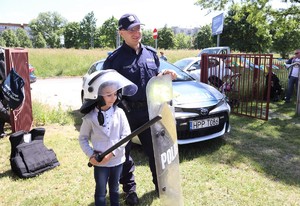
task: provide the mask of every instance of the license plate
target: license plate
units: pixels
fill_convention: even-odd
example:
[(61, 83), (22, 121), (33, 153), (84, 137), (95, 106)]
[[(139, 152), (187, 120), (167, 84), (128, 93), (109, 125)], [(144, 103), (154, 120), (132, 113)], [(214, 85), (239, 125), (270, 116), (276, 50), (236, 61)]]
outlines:
[(190, 121), (190, 130), (194, 130), (197, 129), (210, 127), (219, 125), (219, 117), (214, 117), (216, 118), (209, 118), (200, 120)]

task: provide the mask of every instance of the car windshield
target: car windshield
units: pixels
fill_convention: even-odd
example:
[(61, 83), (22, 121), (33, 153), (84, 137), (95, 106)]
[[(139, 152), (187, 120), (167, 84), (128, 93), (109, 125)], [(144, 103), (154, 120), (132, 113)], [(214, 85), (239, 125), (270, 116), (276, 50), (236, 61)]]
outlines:
[(202, 56), (200, 55), (204, 53), (211, 54), (218, 54), (218, 53), (220, 49), (205, 49), (201, 51), (199, 55)]
[(182, 70), (188, 65), (195, 60), (192, 59), (182, 59), (177, 61), (173, 64)]
[(160, 60), (160, 64), (159, 71), (166, 70), (166, 69), (171, 70), (172, 70), (177, 73), (177, 78), (174, 80), (172, 81), (193, 81), (194, 79), (194, 78), (190, 76), (190, 75), (183, 71), (179, 68), (172, 64), (163, 60)]

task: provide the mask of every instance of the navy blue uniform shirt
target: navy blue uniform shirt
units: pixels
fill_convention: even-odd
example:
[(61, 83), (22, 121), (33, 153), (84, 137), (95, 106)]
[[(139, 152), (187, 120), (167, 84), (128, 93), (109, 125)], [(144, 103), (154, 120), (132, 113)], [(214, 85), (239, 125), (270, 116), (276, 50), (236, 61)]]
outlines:
[(158, 69), (160, 64), (159, 59), (154, 48), (147, 46), (141, 45), (141, 50), (137, 55), (135, 50), (130, 47), (124, 42), (121, 46), (108, 56), (103, 65), (103, 69), (114, 69), (138, 86), (138, 92), (133, 96), (125, 97), (129, 101), (146, 101), (146, 86), (148, 82), (151, 78), (159, 73)]

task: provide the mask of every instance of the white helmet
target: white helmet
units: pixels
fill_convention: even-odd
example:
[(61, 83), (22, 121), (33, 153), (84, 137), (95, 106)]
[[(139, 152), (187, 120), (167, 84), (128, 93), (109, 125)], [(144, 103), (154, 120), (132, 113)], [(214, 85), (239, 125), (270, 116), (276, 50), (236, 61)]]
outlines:
[(113, 69), (107, 69), (109, 70), (105, 70), (97, 71), (88, 76), (84, 84), (84, 102), (80, 109), (81, 113), (86, 113), (90, 111), (90, 107), (94, 107), (95, 104), (100, 101), (104, 101), (102, 97), (108, 95), (108, 94), (103, 93), (102, 88), (108, 85), (113, 85), (113, 91), (111, 92), (115, 92), (121, 89), (122, 90), (121, 95), (130, 96), (134, 95), (137, 91), (137, 85), (136, 85)]

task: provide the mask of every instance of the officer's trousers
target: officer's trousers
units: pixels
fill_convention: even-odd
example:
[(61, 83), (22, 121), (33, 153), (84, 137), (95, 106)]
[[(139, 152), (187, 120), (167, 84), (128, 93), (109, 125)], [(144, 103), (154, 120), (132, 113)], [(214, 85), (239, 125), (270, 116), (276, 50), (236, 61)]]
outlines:
[[(125, 149), (126, 156), (126, 160), (124, 164), (123, 165), (123, 171), (121, 177), (120, 182), (123, 186), (123, 190), (125, 193), (129, 193), (135, 191), (136, 189), (136, 185), (133, 172), (134, 172), (135, 168), (134, 162), (132, 159), (130, 155), (131, 146), (132, 142), (128, 143)], [(148, 157), (149, 165), (152, 175), (152, 181), (155, 185), (155, 189), (158, 190), (157, 182), (157, 178), (154, 155), (152, 139), (151, 132), (150, 128), (140, 134), (139, 137), (140, 141), (141, 141), (144, 152), (147, 156)], [(130, 125), (131, 131), (135, 130), (144, 124), (148, 121), (149, 121), (148, 109), (146, 108), (147, 109), (143, 109), (133, 110), (126, 114)]]

